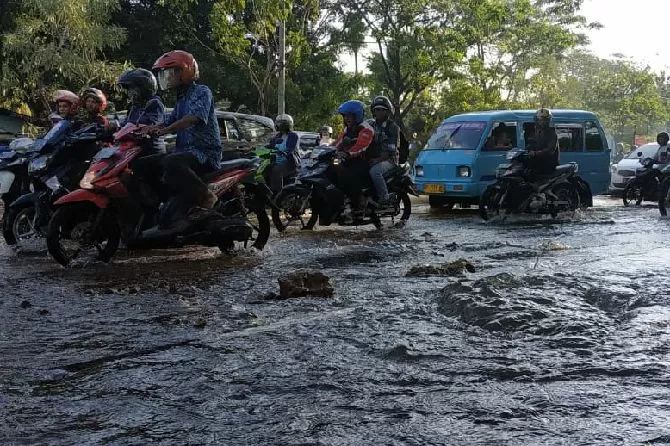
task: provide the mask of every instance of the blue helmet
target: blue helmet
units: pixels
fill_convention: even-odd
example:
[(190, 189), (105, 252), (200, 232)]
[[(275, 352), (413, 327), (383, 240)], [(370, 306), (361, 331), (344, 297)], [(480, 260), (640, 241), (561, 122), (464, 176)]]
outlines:
[(338, 108), (338, 113), (343, 114), (352, 114), (356, 117), (356, 121), (359, 125), (364, 120), (365, 106), (362, 101), (354, 100), (350, 100), (341, 104)]

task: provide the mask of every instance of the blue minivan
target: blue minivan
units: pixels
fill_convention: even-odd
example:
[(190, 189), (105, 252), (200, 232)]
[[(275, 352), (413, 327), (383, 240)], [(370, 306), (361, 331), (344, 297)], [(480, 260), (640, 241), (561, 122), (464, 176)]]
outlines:
[[(488, 185), (496, 179), (496, 166), (506, 162), (506, 152), (513, 148), (524, 148), (526, 142), (534, 133), (534, 122), (535, 110), (504, 110), (476, 112), (452, 116), (442, 122), (419, 154), (414, 164), (414, 177), (418, 192), (429, 196), (430, 205), (434, 207), (459, 203), (463, 205), (475, 204)], [(593, 195), (606, 192), (610, 181), (610, 149), (603, 129), (596, 115), (590, 112), (577, 110), (552, 110), (553, 117), (552, 124), (556, 129), (560, 150), (560, 163), (576, 162), (579, 167), (578, 175), (589, 184)]]

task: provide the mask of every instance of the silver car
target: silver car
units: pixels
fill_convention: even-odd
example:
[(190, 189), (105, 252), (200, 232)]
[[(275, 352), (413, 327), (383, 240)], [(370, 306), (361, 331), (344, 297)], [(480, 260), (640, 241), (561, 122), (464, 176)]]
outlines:
[(617, 163), (611, 165), (611, 181), (609, 187), (610, 194), (615, 195), (621, 195), (626, 185), (631, 179), (635, 177), (636, 169), (640, 167), (640, 160), (646, 158), (656, 158), (659, 147), (658, 143), (650, 143), (641, 146), (632, 151)]

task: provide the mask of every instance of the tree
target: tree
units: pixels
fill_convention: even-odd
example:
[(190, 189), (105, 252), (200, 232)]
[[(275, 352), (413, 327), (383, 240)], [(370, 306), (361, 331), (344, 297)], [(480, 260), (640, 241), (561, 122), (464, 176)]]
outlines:
[(303, 0), (299, 1), (287, 0), (280, 2), (273, 0), (217, 0), (213, 7), (211, 17), (214, 40), (217, 48), (239, 67), (246, 69), (251, 83), (256, 90), (259, 110), (262, 115), (268, 115), (269, 94), (272, 82), (279, 70), (278, 62), (279, 44), (277, 26), (282, 21), (286, 23), (286, 46), (291, 49), (290, 57), (295, 60), (300, 60), (307, 45), (305, 33), (306, 23), (316, 14), (316, 4), (311, 0)]
[(55, 0), (23, 0), (12, 31), (5, 35), (3, 46), (3, 68), (0, 83), (6, 100), (13, 109), (27, 103), (34, 117), (47, 116), (53, 89), (67, 88), (77, 91), (88, 85), (109, 87), (122, 68), (122, 64), (106, 61), (103, 54), (106, 50), (118, 47), (126, 36), (123, 29), (109, 25), (110, 15), (119, 4), (114, 0), (73, 0), (66, 2)]

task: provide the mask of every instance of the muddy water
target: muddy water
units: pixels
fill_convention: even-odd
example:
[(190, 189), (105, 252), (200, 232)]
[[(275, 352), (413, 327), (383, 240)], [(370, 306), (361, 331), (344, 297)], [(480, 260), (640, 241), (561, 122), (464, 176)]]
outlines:
[[(63, 270), (41, 253), (14, 254), (4, 246), (0, 249), (0, 444), (113, 444), (350, 445), (509, 444), (617, 444), (670, 443), (670, 316), (668, 275), (670, 251), (665, 242), (670, 226), (654, 208), (625, 209), (617, 201), (599, 199), (596, 207), (569, 220), (522, 219), (484, 224), (472, 212), (436, 213), (421, 205), (408, 228), (381, 232), (332, 229), (272, 236), (266, 251), (222, 258), (216, 251), (196, 249), (141, 256), (120, 256), (112, 265)], [(319, 268), (332, 277), (336, 293), (333, 299), (266, 300), (265, 295), (277, 289), (278, 274), (299, 267)], [(477, 270), (462, 277), (408, 278), (404, 274), (416, 264), (446, 262), (460, 258), (470, 260)]]

